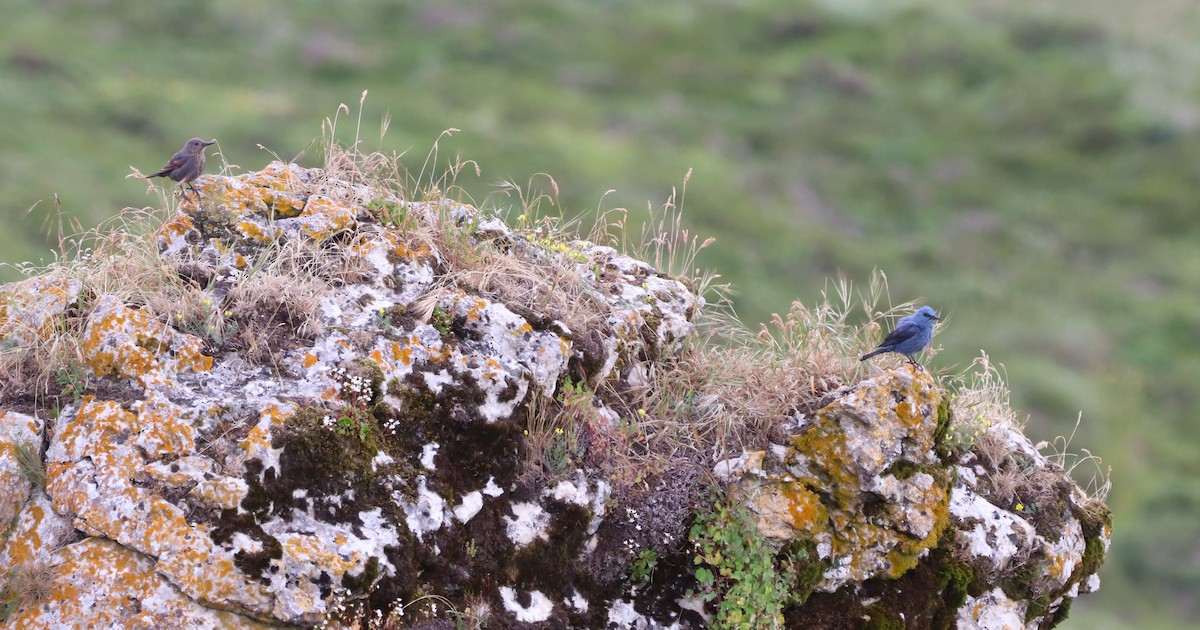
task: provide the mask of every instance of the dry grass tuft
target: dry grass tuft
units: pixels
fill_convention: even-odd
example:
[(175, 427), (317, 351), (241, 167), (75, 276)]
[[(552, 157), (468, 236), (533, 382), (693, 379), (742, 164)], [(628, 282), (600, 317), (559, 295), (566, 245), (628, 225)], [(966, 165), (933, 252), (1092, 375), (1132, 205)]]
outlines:
[(138, 308), (170, 288), (171, 280), (165, 264), (159, 257), (155, 232), (168, 214), (161, 210), (126, 208), (121, 214), (95, 229), (61, 238), (55, 261), (45, 266), (20, 265), (17, 270), (30, 277), (41, 275), (57, 280), (78, 282), (81, 287), (78, 299), (68, 306), (65, 315), (48, 334), (38, 336), (31, 333), (27, 338), (38, 337), (38, 341), (28, 347), (8, 348), (0, 352), (0, 397), (39, 401), (55, 393), (55, 369), (81, 365), (80, 337), (94, 298), (109, 293)]
[[(687, 435), (693, 452), (711, 459), (723, 458), (747, 448), (763, 448), (782, 423), (799, 414), (813, 413), (830, 393), (857, 380), (862, 367), (857, 358), (880, 328), (879, 317), (896, 317), (912, 308), (911, 302), (878, 309), (887, 296), (887, 277), (877, 272), (862, 295), (847, 281), (836, 282), (832, 296), (827, 289), (821, 302), (811, 307), (795, 301), (786, 316), (774, 315), (770, 325), (762, 325), (757, 335), (751, 335), (733, 317), (718, 317), (705, 328), (705, 333), (681, 359), (655, 365), (648, 386), (638, 393), (646, 409), (656, 412), (655, 422), (670, 434)], [(857, 302), (870, 317), (864, 324), (854, 324), (849, 321)]]
[(46, 476), (42, 456), (40, 440), (37, 442), (16, 442), (13, 447), (15, 459), (21, 472), (37, 491), (45, 491)]
[[(861, 368), (856, 357), (879, 331), (878, 317), (896, 317), (912, 309), (910, 302), (879, 310), (878, 305), (887, 298), (886, 277), (877, 273), (865, 294), (859, 294), (847, 281), (836, 284), (836, 302), (827, 298), (813, 308), (797, 302), (786, 316), (778, 316), (756, 336), (749, 333), (730, 313), (719, 308), (702, 323), (701, 331), (680, 354), (649, 363), (636, 385), (605, 384), (597, 394), (621, 418), (617, 423), (628, 440), (600, 443), (614, 451), (604, 457), (616, 473), (613, 481), (643, 485), (657, 473), (687, 465), (708, 469), (715, 461), (739, 454), (743, 449), (760, 449), (779, 436), (780, 424), (821, 407), (831, 393), (858, 379)], [(850, 317), (858, 302), (872, 317), (861, 325), (851, 324)], [(637, 474), (623, 480), (621, 471), (636, 470)], [(596, 441), (588, 441), (589, 448), (597, 447)]]
[(1010, 403), (1010, 391), (1003, 371), (1005, 366), (993, 364), (987, 354), (983, 352), (965, 371), (951, 379), (951, 409), (953, 420), (948, 437), (952, 447), (962, 451), (968, 451), (978, 444), (980, 448), (976, 450), (981, 454), (990, 455), (994, 449), (1000, 454), (1007, 452), (1007, 446), (992, 448), (982, 442), (993, 427), (1013, 427), (1019, 430), (1023, 427), (1027, 418), (1018, 418)]
[(1106, 501), (1112, 487), (1111, 474), (1112, 470), (1111, 466), (1104, 466), (1101, 458), (1092, 454), (1087, 448), (1081, 448), (1078, 454), (1070, 451), (1070, 446), (1081, 424), (1082, 416), (1080, 413), (1070, 436), (1059, 436), (1050, 442), (1039, 442), (1036, 447), (1040, 450), (1050, 449), (1051, 453), (1046, 455), (1048, 459), (1066, 471), (1071, 477), (1077, 481), (1087, 497), (1090, 504), (1100, 504)]
[[(1060, 470), (1079, 480), (1089, 502), (1103, 503), (1111, 489), (1110, 468), (1103, 468), (1101, 460), (1083, 448), (1082, 455), (1070, 453), (1069, 446), (1080, 424), (1079, 418), (1071, 435), (1035, 445), (1038, 450), (1053, 449), (1047, 458), (1057, 469), (1035, 467), (1018, 453), (1014, 453), (1007, 437), (1010, 430), (1021, 431), (1028, 418), (1019, 418), (1010, 403), (1010, 391), (1003, 373), (1003, 365), (993, 364), (984, 352), (961, 374), (951, 380), (951, 409), (953, 420), (947, 438), (957, 452), (972, 452), (990, 472), (984, 491), (997, 505), (1019, 505), (1024, 506), (1046, 504), (1056, 499), (1053, 493), (1061, 476)], [(1078, 478), (1080, 465), (1093, 467), (1092, 476), (1086, 481)]]
[(0, 590), (0, 621), (6, 620), (16, 612), (37, 605), (50, 597), (54, 586), (54, 572), (52, 567), (45, 562), (35, 561), (16, 566), (5, 572), (3, 586)]

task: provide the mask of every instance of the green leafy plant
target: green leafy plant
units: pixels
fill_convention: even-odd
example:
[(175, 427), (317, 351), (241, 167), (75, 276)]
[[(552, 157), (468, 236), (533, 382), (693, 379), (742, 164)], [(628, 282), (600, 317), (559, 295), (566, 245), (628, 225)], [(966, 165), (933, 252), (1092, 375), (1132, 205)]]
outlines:
[(408, 207), (400, 203), (378, 199), (374, 199), (366, 204), (365, 208), (381, 223), (388, 226), (398, 227), (402, 228), (408, 226)]
[(642, 549), (637, 554), (629, 567), (629, 575), (631, 580), (635, 582), (646, 582), (650, 580), (658, 560), (657, 552), (653, 549)]
[(361, 440), (365, 441), (374, 422), (374, 416), (371, 410), (371, 406), (374, 393), (370, 376), (365, 374), (352, 374), (342, 366), (333, 370), (332, 376), (339, 384), (339, 395), (342, 401), (342, 405), (335, 414), (325, 416), (323, 423), (337, 433), (344, 436), (356, 436)]
[(695, 547), (696, 577), (699, 589), (696, 593), (706, 601), (716, 601), (715, 626), (725, 628), (745, 628), (778, 627), (783, 622), (782, 611), (788, 599), (788, 589), (785, 581), (774, 565), (774, 553), (757, 531), (750, 515), (744, 508), (716, 501), (710, 510), (698, 513), (689, 532), (689, 539)]
[(60, 388), (62, 395), (70, 398), (77, 403), (86, 393), (92, 389), (92, 384), (88, 373), (82, 366), (76, 363), (68, 363), (55, 369), (55, 382)]

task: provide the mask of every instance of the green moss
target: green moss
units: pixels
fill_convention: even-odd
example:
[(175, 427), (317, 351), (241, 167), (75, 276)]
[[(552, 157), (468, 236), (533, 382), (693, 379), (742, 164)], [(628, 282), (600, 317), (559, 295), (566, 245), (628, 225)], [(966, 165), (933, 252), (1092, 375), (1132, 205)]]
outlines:
[(1046, 614), (1051, 603), (1057, 598), (1050, 595), (1046, 595), (1041, 597), (1030, 599), (1025, 617), (1026, 624)]
[(384, 379), (384, 374), (381, 367), (372, 358), (364, 358), (357, 360), (357, 365), (360, 369), (363, 375), (368, 378), (370, 385), (372, 403), (378, 402), (382, 394), (382, 386)]
[(1005, 578), (1000, 581), (999, 585), (1003, 591), (1011, 600), (1022, 600), (1028, 598), (1033, 583), (1042, 573), (1042, 563), (1036, 558), (1032, 558), (1014, 570)]
[(894, 477), (899, 480), (907, 480), (923, 468), (922, 466), (906, 460), (899, 460), (881, 473), (881, 477), (889, 475)]
[(270, 514), (284, 513), (292, 507), (307, 508), (306, 499), (293, 497), (294, 490), (305, 490), (308, 497), (323, 497), (349, 518), (365, 506), (358, 502), (339, 500), (348, 488), (354, 489), (358, 497), (365, 500), (365, 491), (378, 476), (371, 463), (378, 452), (376, 428), (370, 422), (362, 434), (346, 435), (340, 434), (325, 426), (326, 410), (315, 407), (305, 407), (297, 410), (284, 422), (274, 439), (275, 446), (283, 450), (278, 475), (267, 472), (261, 485), (253, 482), (241, 508), (260, 517)]
[(1079, 566), (1079, 572), (1081, 576), (1086, 576), (1098, 571), (1105, 558), (1105, 545), (1104, 541), (1097, 537), (1087, 539), (1085, 545), (1085, 551), (1081, 562)]
[(392, 379), (388, 384), (388, 392), (400, 400), (402, 404), (399, 410), (407, 421), (420, 421), (430, 416), (435, 410), (437, 405), (435, 396), (432, 392), (414, 387), (406, 384), (397, 379)]
[(350, 590), (351, 593), (360, 594), (366, 593), (374, 583), (381, 573), (379, 558), (374, 556), (369, 558), (360, 575), (354, 576), (347, 574), (343, 576), (342, 582), (342, 586)]
[(888, 611), (882, 606), (876, 604), (865, 608), (868, 618), (863, 626), (863, 630), (906, 630), (906, 625), (902, 619), (897, 615)]
[(938, 577), (937, 585), (947, 608), (956, 610), (964, 604), (968, 594), (968, 590), (975, 578), (974, 573), (969, 566), (953, 563), (947, 563)]
[(803, 605), (821, 580), (825, 571), (829, 566), (829, 562), (821, 559), (817, 553), (815, 544), (810, 541), (792, 541), (781, 550), (776, 559), (776, 563), (788, 584), (789, 604)]
[(1048, 623), (1047, 628), (1053, 628), (1068, 618), (1071, 606), (1074, 600), (1066, 599), (1054, 613)]
[(1074, 510), (1074, 514), (1080, 520), (1085, 538), (1085, 550), (1081, 561), (1072, 574), (1072, 582), (1080, 580), (1098, 571), (1106, 558), (1106, 544), (1104, 538), (1111, 527), (1112, 515), (1108, 508), (1100, 503), (1089, 507), (1092, 509), (1080, 508)]

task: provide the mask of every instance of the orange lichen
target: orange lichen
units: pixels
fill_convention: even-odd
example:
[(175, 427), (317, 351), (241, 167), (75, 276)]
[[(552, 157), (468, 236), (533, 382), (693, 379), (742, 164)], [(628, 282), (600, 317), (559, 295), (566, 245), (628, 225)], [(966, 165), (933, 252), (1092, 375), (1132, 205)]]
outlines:
[(782, 496), (787, 502), (788, 510), (792, 518), (792, 525), (796, 530), (809, 531), (822, 524), (828, 519), (828, 511), (815, 493), (798, 483), (793, 482), (784, 485), (782, 489)]
[(268, 243), (274, 240), (277, 234), (269, 233), (254, 221), (246, 220), (241, 220), (236, 225), (236, 230), (242, 236), (248, 239), (261, 243)]
[(68, 523), (52, 511), (45, 496), (34, 495), (12, 521), (8, 536), (0, 554), (0, 566), (12, 567), (35, 561), (38, 557), (53, 551), (53, 547), (62, 536), (66, 536), (71, 529)]
[(24, 345), (31, 345), (46, 338), (59, 326), (68, 303), (76, 299), (81, 286), (78, 281), (54, 276), (38, 276), (23, 281), (5, 285), (0, 290), (0, 338), (14, 339)]
[(160, 386), (168, 382), (166, 368), (205, 371), (211, 369), (212, 358), (203, 354), (201, 339), (176, 332), (142, 312), (127, 308), (112, 296), (103, 296), (97, 300), (97, 307), (87, 321), (81, 346), (85, 365), (97, 376), (113, 376), (136, 380), (145, 387)]
[(362, 565), (362, 553), (353, 551), (349, 560), (343, 558), (338, 554), (330, 550), (325, 542), (318, 535), (292, 534), (281, 538), (284, 556), (287, 561), (298, 562), (320, 567), (336, 579), (340, 578), (350, 571), (358, 571)]
[(302, 229), (308, 236), (314, 240), (320, 241), (351, 227), (356, 223), (356, 209), (336, 203), (327, 197), (319, 196), (312, 196), (308, 200), (299, 217), (302, 221)]
[(267, 452), (271, 446), (271, 441), (270, 437), (273, 429), (283, 424), (292, 411), (290, 404), (286, 409), (277, 403), (272, 403), (260, 410), (258, 423), (252, 428), (246, 438), (239, 442), (239, 446), (245, 453), (248, 458), (256, 458)]
[(215, 507), (226, 509), (236, 509), (249, 490), (243, 480), (224, 477), (201, 481), (192, 491), (192, 494), (199, 497)]
[(137, 444), (147, 456), (156, 458), (171, 454), (186, 454), (195, 451), (195, 430), (189, 422), (180, 417), (180, 407), (161, 399), (152, 399), (142, 403), (136, 420)]
[(191, 219), (188, 215), (181, 212), (165, 223), (158, 231), (158, 238), (161, 244), (183, 238), (189, 232), (193, 229), (194, 225)]

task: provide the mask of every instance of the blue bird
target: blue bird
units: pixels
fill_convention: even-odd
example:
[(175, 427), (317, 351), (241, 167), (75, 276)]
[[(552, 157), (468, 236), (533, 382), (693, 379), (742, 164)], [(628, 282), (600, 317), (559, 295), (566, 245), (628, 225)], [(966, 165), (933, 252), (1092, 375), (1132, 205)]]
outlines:
[(918, 365), (913, 356), (925, 348), (931, 341), (934, 322), (941, 319), (930, 306), (921, 306), (914, 314), (901, 318), (894, 329), (876, 349), (862, 356), (860, 362), (882, 353), (893, 352), (905, 355), (911, 364)]

